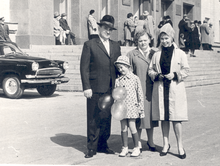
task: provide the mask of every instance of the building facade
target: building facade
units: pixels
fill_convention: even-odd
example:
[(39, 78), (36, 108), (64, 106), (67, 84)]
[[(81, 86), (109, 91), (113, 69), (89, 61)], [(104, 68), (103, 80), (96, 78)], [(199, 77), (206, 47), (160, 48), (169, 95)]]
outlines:
[[(124, 42), (124, 29), (123, 25), (128, 13), (132, 13), (139, 17), (146, 10), (155, 18), (155, 26), (156, 28), (164, 15), (169, 15), (173, 23), (176, 33), (175, 40), (178, 41), (177, 37), (179, 32), (178, 25), (184, 14), (188, 14), (188, 17), (192, 20), (202, 20), (204, 16), (201, 11), (201, 7), (204, 5), (203, 1), (207, 1), (212, 7), (217, 7), (212, 5), (209, 0), (18, 0), (1, 0), (0, 5), (0, 16), (5, 16), (7, 23), (17, 23), (16, 43), (22, 48), (28, 48), (32, 45), (55, 45), (55, 39), (53, 35), (53, 18), (54, 12), (67, 13), (67, 20), (72, 30), (76, 35), (76, 44), (82, 44), (88, 39), (87, 18), (90, 10), (95, 9), (95, 16), (98, 22), (106, 13), (115, 17), (115, 26), (118, 30), (113, 32), (112, 39)], [(219, 20), (215, 20), (215, 26), (220, 26)], [(212, 15), (214, 11), (210, 9), (210, 15)], [(211, 0), (214, 1), (220, 2), (217, 0)]]

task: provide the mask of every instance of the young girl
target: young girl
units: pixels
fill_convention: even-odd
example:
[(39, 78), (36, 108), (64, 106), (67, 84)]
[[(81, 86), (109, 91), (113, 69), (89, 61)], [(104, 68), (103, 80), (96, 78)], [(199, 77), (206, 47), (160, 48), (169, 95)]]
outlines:
[(136, 157), (140, 155), (140, 150), (138, 145), (139, 137), (136, 128), (135, 122), (137, 118), (142, 118), (145, 116), (144, 113), (144, 98), (140, 80), (139, 77), (133, 74), (130, 69), (129, 58), (126, 56), (120, 56), (115, 63), (116, 66), (121, 74), (119, 78), (116, 79), (115, 86), (116, 87), (120, 86), (125, 88), (127, 92), (127, 95), (124, 101), (127, 107), (127, 114), (126, 118), (120, 121), (121, 125), (121, 132), (122, 142), (123, 144), (122, 151), (119, 155), (119, 157), (125, 157), (128, 153), (128, 128), (130, 128), (134, 144), (134, 148), (131, 157)]

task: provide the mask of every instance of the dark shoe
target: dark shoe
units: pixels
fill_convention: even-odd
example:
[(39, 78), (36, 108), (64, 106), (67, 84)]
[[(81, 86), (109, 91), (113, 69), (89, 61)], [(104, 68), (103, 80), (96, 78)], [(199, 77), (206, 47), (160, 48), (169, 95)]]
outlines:
[(92, 155), (96, 155), (96, 151), (92, 150), (88, 150), (88, 152), (85, 156), (85, 158), (90, 158), (94, 156)]
[(147, 144), (149, 148), (150, 151), (155, 152), (156, 151), (156, 147), (151, 147), (147, 141)]
[(196, 55), (192, 54), (190, 54), (190, 57), (196, 57)]
[(181, 159), (185, 159), (186, 157), (186, 153), (184, 149), (182, 150), (184, 150), (184, 154), (183, 155), (179, 155), (180, 160)]
[(112, 150), (108, 148), (104, 148), (106, 149), (101, 149), (97, 150), (97, 152), (102, 153), (110, 154), (114, 154), (116, 153)]
[(166, 156), (168, 152), (170, 149), (170, 143), (169, 146), (167, 150), (167, 152), (160, 152), (160, 156)]

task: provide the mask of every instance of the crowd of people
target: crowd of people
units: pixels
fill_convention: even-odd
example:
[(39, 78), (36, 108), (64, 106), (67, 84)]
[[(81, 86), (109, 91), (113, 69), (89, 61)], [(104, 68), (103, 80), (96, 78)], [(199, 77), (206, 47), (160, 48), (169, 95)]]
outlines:
[[(194, 53), (196, 49), (210, 50), (214, 50), (212, 48), (214, 36), (213, 26), (212, 23), (208, 23), (209, 19), (205, 19), (201, 25), (201, 21), (194, 20), (194, 21), (190, 20), (185, 13), (182, 20), (181, 19), (178, 25), (179, 29), (179, 48), (186, 52), (188, 54), (192, 57), (196, 57)], [(157, 27), (155, 25), (153, 17), (146, 11), (144, 11), (143, 15), (140, 16), (139, 19), (131, 13), (129, 13), (128, 12), (126, 21), (124, 23), (124, 38), (125, 42), (124, 45), (127, 46), (133, 46), (135, 45), (134, 38), (135, 34), (139, 31), (143, 29), (145, 29), (151, 36), (151, 41), (150, 46), (160, 47), (160, 41), (158, 37), (158, 34), (160, 30), (164, 25), (169, 23), (173, 28), (173, 24), (170, 16), (168, 15), (164, 16)]]
[[(165, 17), (158, 32), (158, 39), (161, 45), (157, 48), (153, 48), (155, 33), (152, 32), (149, 24), (153, 24), (153, 18), (145, 11), (143, 17), (135, 23), (131, 23), (133, 15), (128, 13), (125, 25), (127, 29), (134, 29), (134, 33), (127, 36), (127, 44), (133, 44), (137, 47), (126, 54), (128, 55), (121, 55), (120, 43), (110, 39), (113, 30), (117, 30), (114, 26), (115, 21), (113, 16), (109, 15), (105, 15), (100, 21), (96, 30), (99, 33), (93, 38), (84, 43), (80, 61), (80, 71), (84, 95), (87, 99), (87, 152), (84, 158), (90, 158), (94, 156), (98, 153), (115, 154), (108, 144), (108, 140), (111, 134), (111, 107), (100, 108), (100, 99), (107, 95), (113, 96), (113, 91), (119, 87), (124, 88), (127, 94), (123, 100), (123, 106), (120, 106), (117, 111), (123, 111), (126, 107), (126, 113), (120, 121), (122, 149), (119, 153), (119, 157), (124, 157), (128, 155), (128, 130), (130, 130), (133, 140), (133, 150), (129, 156), (136, 157), (142, 153), (142, 142), (141, 140), (142, 130), (145, 130), (147, 135), (147, 146), (151, 152), (159, 151), (154, 144), (154, 128), (159, 126), (159, 121), (161, 123), (163, 146), (162, 151), (158, 152), (160, 156), (166, 156), (171, 147), (169, 140), (170, 123), (172, 123), (174, 132), (176, 137), (178, 152), (177, 156), (181, 159), (186, 159), (186, 152), (183, 145), (182, 134), (182, 122), (188, 121), (186, 92), (185, 90), (184, 79), (188, 76), (189, 68), (187, 57), (184, 51), (180, 49), (174, 41), (175, 32), (172, 26), (172, 23), (169, 17)], [(104, 104), (111, 103), (110, 98), (109, 101), (105, 101)], [(114, 104), (118, 102), (115, 98)], [(91, 10), (90, 14), (95, 13)], [(145, 23), (146, 18), (149, 22)]]
[(11, 40), (9, 36), (9, 28), (7, 24), (5, 24), (5, 18), (4, 17), (0, 17), (0, 40), (6, 41), (10, 41), (11, 43)]

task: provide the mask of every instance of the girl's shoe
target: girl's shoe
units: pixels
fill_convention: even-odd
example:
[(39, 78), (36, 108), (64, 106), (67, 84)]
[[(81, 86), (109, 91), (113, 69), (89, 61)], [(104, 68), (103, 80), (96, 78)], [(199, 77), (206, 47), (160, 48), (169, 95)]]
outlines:
[(128, 153), (128, 147), (122, 147), (122, 151), (119, 155), (119, 157), (125, 157)]
[(140, 154), (141, 153), (139, 147), (135, 147), (133, 150), (132, 155), (131, 153), (131, 157), (138, 157)]

